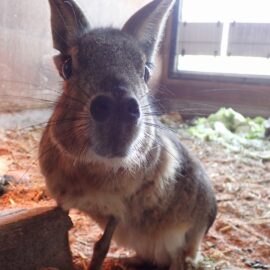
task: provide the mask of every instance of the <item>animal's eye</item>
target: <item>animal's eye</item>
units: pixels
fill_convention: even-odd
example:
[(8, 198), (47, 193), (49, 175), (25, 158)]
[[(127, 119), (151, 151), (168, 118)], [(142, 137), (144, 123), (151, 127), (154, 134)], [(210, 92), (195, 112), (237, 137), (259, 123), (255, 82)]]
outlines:
[(149, 66), (145, 65), (144, 78), (145, 82), (147, 83), (149, 80), (151, 75), (151, 71)]
[(70, 58), (68, 58), (64, 63), (62, 67), (62, 74), (64, 79), (66, 80), (70, 79), (70, 78), (72, 75), (72, 59)]

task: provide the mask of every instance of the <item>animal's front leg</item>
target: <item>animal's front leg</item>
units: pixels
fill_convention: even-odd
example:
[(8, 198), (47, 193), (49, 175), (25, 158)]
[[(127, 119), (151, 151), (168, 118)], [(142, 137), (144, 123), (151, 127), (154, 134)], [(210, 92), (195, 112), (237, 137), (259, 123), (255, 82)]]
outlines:
[(115, 230), (118, 223), (117, 219), (111, 216), (107, 224), (104, 232), (101, 238), (98, 242), (95, 243), (92, 259), (89, 266), (88, 270), (100, 270), (102, 266), (104, 260), (108, 252), (113, 234)]
[(185, 268), (185, 266), (184, 253), (182, 249), (179, 249), (171, 258), (171, 264), (169, 270), (184, 270)]

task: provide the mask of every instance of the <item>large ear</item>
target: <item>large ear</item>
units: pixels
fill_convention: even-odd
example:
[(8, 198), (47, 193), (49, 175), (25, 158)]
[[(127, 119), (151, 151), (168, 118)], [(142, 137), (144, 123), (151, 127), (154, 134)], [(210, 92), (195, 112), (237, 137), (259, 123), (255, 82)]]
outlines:
[(53, 41), (54, 48), (60, 51), (64, 55), (68, 54), (68, 50), (76, 40), (77, 38), (87, 31), (90, 27), (88, 22), (83, 13), (77, 4), (72, 0), (49, 0), (50, 7), (51, 11), (51, 25)]
[(162, 38), (168, 17), (175, 3), (175, 0), (154, 0), (141, 9), (130, 18), (121, 30), (135, 37), (140, 43), (147, 57), (147, 61), (150, 63), (153, 63), (154, 57), (158, 49), (158, 46)]

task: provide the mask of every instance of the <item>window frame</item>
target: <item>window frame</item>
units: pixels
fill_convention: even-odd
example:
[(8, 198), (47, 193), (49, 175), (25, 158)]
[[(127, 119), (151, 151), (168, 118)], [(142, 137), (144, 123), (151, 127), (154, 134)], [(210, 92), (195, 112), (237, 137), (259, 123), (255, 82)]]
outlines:
[[(260, 115), (266, 117), (270, 117), (270, 77), (266, 78), (245, 76), (238, 76), (223, 75), (182, 73), (176, 72), (176, 65), (175, 56), (176, 52), (177, 32), (181, 0), (176, 0), (176, 6), (168, 24), (164, 42), (161, 52), (162, 56), (162, 71), (161, 84), (166, 86), (166, 88), (170, 90), (171, 94), (165, 92), (159, 95), (169, 100), (169, 107), (173, 110), (180, 110), (177, 102), (195, 103), (208, 104), (208, 110), (204, 105), (203, 114), (209, 114), (221, 107), (231, 107), (236, 110), (245, 115), (252, 116)], [(193, 111), (195, 115), (202, 111), (199, 107)]]

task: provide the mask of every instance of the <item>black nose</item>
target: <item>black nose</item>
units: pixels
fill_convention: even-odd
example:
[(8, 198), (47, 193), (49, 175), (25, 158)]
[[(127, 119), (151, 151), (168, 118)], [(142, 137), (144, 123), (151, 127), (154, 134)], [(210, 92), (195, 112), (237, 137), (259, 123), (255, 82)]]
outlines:
[(123, 100), (123, 105), (124, 109), (123, 116), (126, 120), (131, 121), (137, 121), (140, 117), (140, 111), (138, 103), (136, 99), (130, 97)]
[(101, 95), (103, 96), (98, 96), (92, 100), (90, 109), (93, 119), (98, 122), (103, 122), (107, 120), (110, 116), (113, 110), (113, 105), (114, 107), (113, 101), (110, 97)]
[(101, 95), (94, 98), (91, 103), (90, 107), (90, 111), (92, 116), (95, 121), (100, 122), (104, 122), (112, 116), (118, 119), (128, 123), (132, 122), (136, 122), (140, 117), (140, 111), (138, 103), (136, 99), (131, 97), (126, 97), (120, 100), (116, 100), (108, 96)]

